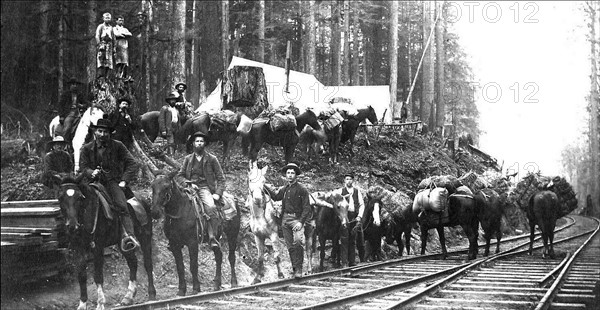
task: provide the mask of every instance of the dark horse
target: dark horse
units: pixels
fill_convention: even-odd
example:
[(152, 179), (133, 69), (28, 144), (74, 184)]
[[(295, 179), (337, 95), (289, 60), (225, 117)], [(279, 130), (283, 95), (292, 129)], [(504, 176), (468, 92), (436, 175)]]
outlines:
[(337, 264), (340, 265), (340, 258), (344, 266), (342, 267), (347, 267), (348, 261), (348, 249), (347, 244), (340, 246), (339, 242), (342, 237), (348, 238), (348, 218), (347, 213), (348, 203), (341, 194), (333, 192), (323, 194), (319, 193), (316, 194), (318, 199), (328, 202), (329, 206), (317, 206), (316, 224), (316, 228), (315, 232), (319, 239), (320, 251), (320, 263), (319, 265), (320, 271), (324, 271), (325, 246), (327, 240), (332, 240), (332, 246), (331, 257), (335, 259)]
[(344, 120), (341, 125), (342, 129), (341, 132), (340, 143), (345, 143), (346, 141), (350, 141), (350, 151), (351, 155), (354, 155), (353, 147), (356, 134), (360, 123), (367, 119), (373, 124), (378, 124), (377, 117), (375, 110), (370, 105), (366, 108), (362, 109), (358, 109), (358, 113), (354, 116), (349, 116), (348, 119)]
[[(105, 210), (96, 191), (89, 185), (84, 182), (70, 178), (65, 178), (61, 184), (58, 199), (65, 220), (70, 243), (69, 247), (76, 252), (76, 261), (77, 275), (80, 288), (80, 301), (78, 309), (85, 309), (88, 298), (87, 291), (87, 266), (86, 253), (91, 250), (94, 263), (94, 280), (97, 286), (98, 299), (97, 304), (97, 309), (104, 309), (106, 300), (103, 289), (103, 278), (104, 248), (113, 245), (118, 245), (121, 239), (120, 226), (117, 214), (112, 215), (115, 220), (108, 217), (110, 211)], [(137, 201), (141, 202), (146, 213), (146, 222), (143, 226), (136, 217), (132, 216), (135, 234), (139, 241), (144, 258), (144, 264), (147, 274), (149, 300), (155, 300), (156, 294), (153, 279), (152, 248), (152, 221), (148, 217), (150, 210), (150, 205), (136, 195)], [(135, 251), (121, 251), (127, 262), (130, 271), (128, 288), (121, 302), (122, 305), (133, 305), (133, 299), (137, 291), (137, 260)], [(130, 214), (134, 213), (130, 204)]]
[[(212, 120), (209, 114), (205, 113), (201, 114), (188, 119), (184, 122), (178, 131), (174, 133), (174, 137), (175, 143), (180, 145), (186, 143), (188, 137), (195, 132), (201, 131), (207, 134), (209, 142), (222, 142), (223, 146), (223, 152), (222, 163), (225, 167), (230, 157), (229, 152), (237, 136), (237, 124), (239, 124), (241, 117), (241, 113), (237, 113), (236, 126), (230, 126), (226, 124), (223, 126)], [(143, 114), (140, 118), (140, 123), (142, 128), (148, 137), (150, 141), (154, 142), (159, 133), (159, 122), (158, 124), (159, 111), (151, 111)]]
[(252, 125), (250, 132), (243, 138), (243, 148), (250, 147), (248, 155), (252, 163), (257, 160), (258, 154), (265, 142), (274, 146), (282, 146), (284, 149), (285, 157), (285, 161), (289, 162), (293, 159), (295, 148), (299, 141), (299, 134), (307, 124), (315, 130), (321, 130), (321, 126), (318, 122), (318, 118), (313, 111), (310, 109), (296, 117), (296, 123), (297, 125), (295, 130), (285, 130), (273, 132), (267, 122), (255, 121)]
[(383, 259), (381, 247), (381, 240), (385, 233), (386, 222), (389, 220), (389, 216), (381, 216), (385, 213), (381, 199), (373, 197), (369, 199), (365, 206), (364, 215), (362, 219), (362, 229), (364, 236), (364, 240), (367, 246), (367, 250), (364, 257), (361, 260), (379, 261)]
[[(442, 220), (438, 215), (434, 220), (430, 216), (420, 216), (418, 220), (420, 225), (421, 235), (421, 255), (425, 254), (426, 245), (428, 236), (428, 230), (434, 228), (437, 230), (442, 250), (443, 259), (447, 259), (447, 251), (445, 243), (444, 227), (451, 227), (459, 225), (462, 227), (469, 241), (468, 259), (475, 259), (477, 255), (478, 247), (477, 243), (479, 223), (477, 206), (474, 199), (469, 195), (453, 194), (448, 197), (448, 214), (449, 218), (447, 222)], [(413, 212), (415, 211), (413, 207)]]
[(484, 256), (489, 256), (490, 241), (493, 235), (495, 234), (497, 240), (495, 253), (500, 253), (500, 242), (502, 237), (501, 224), (501, 220), (503, 213), (503, 209), (500, 201), (500, 197), (498, 193), (491, 189), (483, 189), (475, 194), (474, 196), (479, 212), (478, 218), (479, 218), (486, 242)]
[[(175, 172), (168, 175), (158, 175), (151, 185), (153, 201), (156, 207), (164, 208), (165, 218), (164, 229), (165, 235), (169, 241), (169, 249), (173, 254), (175, 260), (179, 283), (177, 295), (182, 296), (186, 295), (185, 267), (184, 267), (182, 251), (183, 246), (187, 246), (190, 258), (190, 270), (192, 277), (193, 293), (200, 293), (200, 283), (198, 279), (198, 253), (201, 240), (209, 241), (207, 235), (202, 227), (206, 227), (206, 223), (198, 227), (194, 207), (188, 197), (174, 180)], [(231, 269), (231, 286), (235, 288), (238, 284), (235, 269), (237, 238), (240, 227), (240, 210), (236, 208), (237, 214), (233, 219), (221, 222), (216, 237), (218, 241), (223, 233), (227, 236), (229, 253), (228, 257)], [(216, 267), (216, 272), (214, 280), (214, 290), (221, 290), (221, 276), (223, 254), (220, 248), (214, 248)]]
[(543, 259), (548, 256), (552, 259), (556, 258), (553, 248), (554, 231), (558, 214), (559, 214), (559, 203), (557, 195), (553, 191), (544, 190), (535, 194), (529, 199), (526, 211), (529, 222), (530, 230), (530, 238), (529, 255), (532, 255), (535, 230), (535, 226), (538, 225), (542, 233), (542, 238), (544, 246), (543, 255)]

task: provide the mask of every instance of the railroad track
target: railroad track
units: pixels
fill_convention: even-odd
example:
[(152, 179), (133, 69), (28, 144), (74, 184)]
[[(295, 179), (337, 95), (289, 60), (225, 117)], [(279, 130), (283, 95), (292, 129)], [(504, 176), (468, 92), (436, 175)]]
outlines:
[[(441, 309), (455, 308), (468, 309), (501, 308), (530, 309), (539, 304), (557, 307), (573, 301), (565, 296), (574, 292), (594, 297), (594, 293), (589, 293), (589, 287), (574, 287), (578, 278), (560, 280), (560, 276), (567, 267), (573, 272), (564, 272), (563, 278), (570, 274), (574, 276), (588, 276), (580, 270), (592, 266), (595, 273), (589, 274), (592, 279), (581, 284), (597, 283), (600, 272), (600, 265), (579, 265), (568, 262), (582, 261), (581, 255), (593, 255), (593, 252), (579, 252), (562, 259), (542, 260), (540, 255), (528, 256), (523, 254), (527, 250), (529, 234), (503, 239), (505, 251), (471, 261), (466, 260), (466, 249), (450, 252), (447, 260), (440, 260), (441, 254), (414, 256), (323, 272), (296, 279), (286, 279), (257, 285), (145, 303), (116, 309), (327, 309), (335, 308), (346, 309), (391, 309), (412, 307)], [(555, 240), (555, 249), (562, 252), (561, 243), (573, 247), (573, 243), (599, 230), (590, 230), (568, 238), (556, 239), (577, 222), (569, 217), (569, 223), (559, 228)], [(599, 250), (597, 236), (590, 249)], [(589, 259), (583, 260), (582, 264), (591, 264)], [(542, 248), (538, 238), (536, 249)], [(592, 221), (586, 218), (577, 217), (582, 220)], [(599, 221), (593, 220), (597, 228)]]

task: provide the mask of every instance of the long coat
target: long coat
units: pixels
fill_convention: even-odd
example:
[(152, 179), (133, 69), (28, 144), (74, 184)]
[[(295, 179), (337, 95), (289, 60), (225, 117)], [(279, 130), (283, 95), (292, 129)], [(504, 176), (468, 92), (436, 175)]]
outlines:
[(91, 178), (92, 173), (99, 165), (105, 173), (101, 175), (100, 183), (125, 181), (129, 182), (135, 178), (139, 167), (137, 163), (131, 154), (122, 142), (113, 139), (109, 139), (104, 152), (102, 160), (99, 158), (98, 153), (97, 141), (93, 141), (82, 146), (80, 156), (80, 168), (86, 177)]

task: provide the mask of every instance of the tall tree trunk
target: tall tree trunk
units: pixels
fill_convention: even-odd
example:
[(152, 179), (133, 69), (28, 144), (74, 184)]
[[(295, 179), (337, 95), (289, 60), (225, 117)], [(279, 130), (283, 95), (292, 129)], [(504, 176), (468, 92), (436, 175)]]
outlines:
[(370, 58), (372, 57), (373, 52), (372, 36), (373, 32), (372, 31), (372, 27), (365, 22), (362, 26), (361, 29), (363, 33), (362, 39), (363, 53), (362, 52), (363, 58), (363, 86), (370, 85), (370, 81), (372, 69), (371, 64)]
[(258, 54), (258, 61), (264, 63), (265, 57), (265, 0), (260, 0), (259, 3), (259, 16), (258, 37), (259, 41)]
[(307, 47), (308, 45), (307, 57), (307, 61), (308, 73), (313, 75), (317, 75), (316, 62), (316, 30), (315, 13), (316, 9), (314, 0), (310, 0), (308, 3), (308, 20), (307, 24), (308, 36)]
[(350, 41), (349, 43), (350, 37), (350, 5), (349, 0), (345, 0), (343, 3), (343, 10), (344, 14), (343, 16), (344, 26), (343, 31), (344, 35), (343, 54), (343, 58), (342, 56), (343, 61), (342, 65), (343, 71), (343, 85), (350, 85)]
[(176, 83), (185, 82), (186, 59), (185, 55), (186, 55), (185, 33), (186, 29), (186, 0), (175, 0), (173, 3), (173, 15), (174, 19), (173, 34), (173, 48), (172, 63), (171, 84), (173, 87)]
[(64, 89), (64, 64), (65, 42), (65, 21), (64, 23), (65, 15), (65, 7), (64, 9), (65, 3), (62, 1), (58, 1), (57, 4), (59, 6), (58, 33), (58, 69), (57, 67), (58, 73), (58, 83), (57, 87), (59, 96), (63, 95)]
[(198, 12), (200, 6), (199, 5), (198, 0), (192, 0), (192, 10), (191, 27), (193, 35), (190, 52), (191, 50), (190, 64), (191, 72), (189, 79), (192, 92), (187, 95), (188, 101), (192, 102), (194, 109), (198, 108), (197, 104), (200, 100), (200, 97), (204, 95), (201, 85), (202, 76), (200, 68), (200, 44)]
[[(405, 3), (406, 9), (405, 11), (408, 17), (407, 20), (407, 58), (408, 80), (409, 84), (408, 86), (410, 89), (410, 85), (413, 81), (412, 64), (412, 28), (411, 16), (410, 3)], [(416, 110), (416, 106), (412, 97), (412, 93), (411, 95), (407, 95), (405, 104), (407, 105), (406, 109), (410, 108), (410, 115), (415, 115)]]
[(588, 24), (590, 28), (591, 60), (591, 74), (590, 97), (589, 99), (591, 108), (589, 137), (590, 145), (591, 169), (590, 174), (592, 203), (595, 217), (600, 214), (600, 152), (599, 139), (600, 141), (599, 126), (600, 119), (599, 115), (600, 87), (599, 67), (600, 49), (598, 46), (600, 43), (600, 4), (596, 1), (588, 1), (588, 8), (590, 19)]
[(337, 0), (331, 3), (331, 44), (331, 60), (332, 58), (331, 67), (332, 72), (330, 85), (335, 86), (341, 85), (341, 76), (340, 51), (341, 39), (339, 27), (340, 13), (340, 0)]
[(443, 16), (444, 1), (437, 0), (436, 3), (436, 14), (439, 18), (435, 26), (436, 50), (436, 83), (435, 87), (436, 101), (435, 99), (436, 105), (435, 126), (444, 126), (445, 120), (445, 80), (444, 67), (446, 63), (444, 43), (445, 41), (445, 26)]
[[(144, 100), (145, 104), (145, 111), (151, 110), (152, 107), (151, 102), (152, 95), (150, 86), (151, 78), (150, 72), (151, 62), (149, 39), (151, 32), (151, 24), (153, 20), (153, 13), (152, 9), (151, 4), (148, 0), (142, 0), (142, 11), (145, 15), (142, 20), (142, 26), (143, 30), (142, 37), (143, 42), (142, 53), (143, 80), (144, 82), (143, 87), (145, 91), (145, 96)], [(155, 56), (151, 56), (154, 58)]]
[(390, 40), (389, 53), (390, 75), (390, 112), (393, 117), (400, 117), (401, 101), (399, 104), (397, 101), (397, 86), (398, 64), (398, 16), (399, 2), (391, 0), (390, 17)]
[[(91, 83), (95, 80), (96, 58), (96, 42), (93, 38), (87, 42), (87, 60), (86, 73), (87, 83)], [(97, 17), (97, 1), (93, 0), (88, 1), (87, 14), (88, 25), (87, 30), (87, 34), (94, 34), (96, 30), (98, 24)]]
[(354, 8), (352, 11), (353, 24), (352, 29), (352, 43), (353, 41), (352, 48), (352, 72), (351, 81), (352, 85), (360, 85), (360, 75), (359, 56), (360, 58), (359, 49), (359, 20), (360, 12), (358, 8), (356, 3), (354, 3)]
[(226, 71), (228, 67), (229, 63), (229, 2), (230, 1), (226, 0), (221, 2), (221, 27), (222, 41), (221, 39), (222, 46), (222, 50), (223, 70)]
[(42, 69), (43, 77), (43, 81), (37, 89), (39, 98), (48, 98), (48, 100), (43, 102), (45, 104), (52, 105), (51, 92), (48, 91), (48, 87), (45, 85), (52, 85), (48, 83), (48, 79), (50, 70), (49, 59), (50, 55), (48, 49), (50, 39), (49, 36), (50, 33), (49, 28), (49, 22), (50, 0), (42, 0), (40, 3), (40, 9), (39, 7), (40, 17), (39, 31), (40, 35), (40, 60), (41, 58), (40, 66)]
[(434, 60), (433, 45), (426, 46), (429, 38), (433, 21), (432, 16), (433, 11), (432, 6), (432, 1), (423, 1), (423, 44), (425, 56), (423, 60), (422, 89), (422, 96), (420, 113), (421, 121), (431, 127), (432, 126), (432, 122), (429, 117), (431, 112), (432, 105), (434, 98)]

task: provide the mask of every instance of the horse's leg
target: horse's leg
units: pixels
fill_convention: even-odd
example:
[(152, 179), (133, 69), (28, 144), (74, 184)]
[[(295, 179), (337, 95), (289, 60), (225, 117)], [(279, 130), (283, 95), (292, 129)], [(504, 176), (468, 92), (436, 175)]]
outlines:
[(133, 300), (137, 292), (137, 270), (138, 266), (137, 262), (137, 258), (134, 251), (125, 253), (121, 252), (124, 255), (130, 271), (130, 275), (129, 280), (127, 292), (121, 301), (121, 305), (129, 305), (133, 304)]
[[(194, 240), (192, 240), (187, 243), (190, 261), (190, 270), (192, 278), (192, 294), (196, 294), (200, 292), (200, 282), (198, 276), (198, 265), (199, 243)], [(185, 284), (185, 278), (184, 281)]]
[(491, 239), (491, 232), (487, 231), (485, 231), (484, 234), (484, 238), (486, 242), (486, 244), (484, 252), (484, 256), (488, 256), (489, 255), (489, 251)]
[(296, 145), (297, 144), (294, 144), (290, 145), (284, 146), (285, 158), (286, 163), (290, 163), (293, 158)]
[(145, 232), (139, 238), (141, 244), (141, 248), (143, 255), (144, 265), (146, 272), (148, 280), (148, 295), (149, 300), (156, 300), (156, 290), (154, 284), (153, 274), (152, 251), (152, 231), (151, 233), (152, 226), (151, 222), (147, 224), (148, 228), (144, 227), (140, 228)]
[(311, 225), (305, 225), (304, 230), (305, 237), (306, 243), (306, 250), (307, 262), (308, 274), (312, 274), (312, 267), (313, 245), (313, 239), (312, 237), (314, 233), (314, 227)]
[[(398, 245), (398, 255), (401, 257), (403, 253), (404, 247), (404, 243), (402, 237), (402, 233), (404, 233), (400, 230), (394, 237)], [(408, 256), (408, 253), (407, 254)]]
[(440, 243), (442, 252), (442, 259), (446, 259), (447, 257), (447, 251), (445, 242), (445, 238), (444, 227), (441, 225), (440, 225), (435, 229), (437, 230)]
[(93, 250), (94, 264), (94, 280), (97, 286), (97, 310), (103, 310), (106, 302), (106, 300), (103, 289), (103, 273), (104, 255), (103, 257), (104, 246), (97, 243)]
[(502, 232), (500, 228), (498, 227), (496, 231), (496, 237), (497, 241), (496, 245), (496, 249), (495, 253), (499, 253), (500, 251), (500, 245), (502, 236)]
[(530, 231), (530, 241), (528, 253), (530, 255), (532, 255), (533, 251), (533, 247), (535, 232), (535, 223), (534, 221), (530, 219), (529, 221)]
[(77, 251), (76, 254), (77, 259), (76, 262), (76, 267), (77, 275), (80, 291), (80, 301), (77, 310), (83, 310), (87, 309), (88, 294), (87, 293), (87, 263), (84, 250), (82, 248), (81, 251)]
[(553, 248), (554, 230), (555, 229), (553, 229), (548, 232), (549, 244), (549, 255), (551, 259), (555, 259), (555, 254)]
[(273, 255), (277, 270), (278, 278), (283, 280), (284, 276), (281, 266), (281, 257), (280, 259), (281, 244), (279, 240), (277, 229), (274, 229), (270, 236), (271, 241), (273, 248)]
[(428, 230), (424, 225), (420, 225), (421, 235), (421, 255), (424, 255), (425, 253), (428, 236)]
[(265, 246), (265, 242), (264, 238), (258, 237), (260, 236), (255, 235), (255, 242), (257, 247), (258, 257), (258, 265), (255, 278), (251, 284), (253, 285), (262, 282), (262, 279), (264, 275), (264, 264)]
[(410, 241), (412, 232), (411, 229), (410, 225), (407, 225), (407, 227), (404, 232), (405, 243), (406, 253), (407, 257), (410, 253)]
[[(479, 225), (478, 221), (474, 220), (469, 224), (467, 225), (461, 225), (467, 236), (469, 241), (469, 245), (468, 258), (469, 260), (474, 259), (476, 258), (478, 250), (477, 240), (478, 236), (478, 229)], [(491, 238), (491, 234), (489, 237)]]
[(222, 279), (222, 264), (223, 254), (220, 247), (214, 247), (213, 250), (216, 266), (215, 277), (213, 281), (214, 288), (215, 292), (221, 289)]
[(548, 232), (543, 229), (542, 231), (543, 249), (542, 258), (547, 258), (549, 253), (548, 248)]
[(319, 268), (321, 272), (324, 271), (324, 266), (325, 252), (325, 248), (326, 242), (325, 238), (321, 235), (320, 237), (319, 235), (320, 254), (320, 259)]
[(183, 261), (182, 247), (181, 243), (176, 245), (172, 244), (168, 246), (173, 254), (176, 266), (177, 273), (178, 277), (178, 291), (177, 296), (185, 296), (187, 288), (186, 289), (185, 272)]
[(226, 232), (228, 243), (228, 259), (230, 264), (231, 274), (231, 287), (233, 288), (238, 286), (237, 276), (235, 268), (236, 262), (237, 238), (239, 231), (240, 226), (239, 225), (239, 221), (234, 223), (233, 219), (231, 223), (228, 228), (227, 226)]

